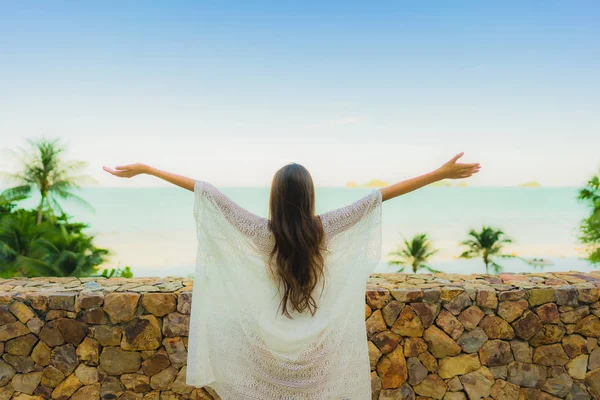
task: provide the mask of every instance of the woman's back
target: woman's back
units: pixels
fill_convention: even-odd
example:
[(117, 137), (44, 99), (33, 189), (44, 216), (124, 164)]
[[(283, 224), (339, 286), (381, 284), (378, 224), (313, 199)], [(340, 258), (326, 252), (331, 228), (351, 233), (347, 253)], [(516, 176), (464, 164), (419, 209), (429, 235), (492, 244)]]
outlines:
[(273, 239), (267, 220), (246, 211), (209, 183), (197, 181), (195, 191), (195, 213), (198, 230), (198, 265), (193, 298), (188, 360), (187, 383), (196, 386), (212, 386), (222, 398), (291, 399), (327, 399), (338, 398), (365, 399), (370, 397), (369, 368), (363, 305), (366, 280), (379, 260), (381, 252), (381, 191), (375, 190), (351, 205), (320, 215), (325, 233), (324, 276), (314, 292), (318, 308), (314, 316), (307, 310), (301, 313), (292, 310), (290, 319), (279, 311), (281, 297), (276, 278), (267, 262)]

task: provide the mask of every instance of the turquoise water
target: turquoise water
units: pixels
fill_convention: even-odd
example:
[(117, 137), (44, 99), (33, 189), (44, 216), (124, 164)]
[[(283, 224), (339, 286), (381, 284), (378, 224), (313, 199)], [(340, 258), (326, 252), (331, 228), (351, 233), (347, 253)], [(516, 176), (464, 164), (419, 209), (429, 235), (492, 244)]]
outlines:
[[(579, 258), (577, 235), (579, 222), (587, 212), (586, 207), (576, 201), (578, 188), (527, 188), (495, 187), (439, 188), (431, 187), (385, 202), (383, 206), (383, 258), (376, 271), (393, 271), (385, 261), (386, 254), (402, 240), (402, 234), (408, 237), (421, 232), (427, 233), (440, 251), (430, 264), (441, 271), (468, 273), (485, 271), (481, 260), (463, 260), (455, 258), (464, 250), (459, 245), (470, 228), (480, 228), (484, 223), (502, 229), (516, 242), (506, 250), (524, 257), (542, 257), (553, 262), (552, 266), (544, 267), (544, 271), (563, 270), (587, 270), (591, 268), (586, 261)], [(114, 251), (112, 264), (116, 266), (130, 265), (137, 276), (187, 275), (193, 272), (195, 248), (194, 225), (192, 214), (193, 193), (177, 188), (152, 188), (136, 189), (114, 188), (85, 188), (80, 194), (94, 206), (93, 212), (75, 204), (68, 203), (64, 208), (77, 219), (88, 222), (97, 236), (98, 243)], [(222, 191), (248, 210), (265, 217), (268, 213), (269, 188), (221, 187)], [(317, 213), (346, 205), (367, 194), (372, 189), (317, 187)], [(503, 259), (498, 262), (509, 272), (532, 271), (532, 267), (518, 260)], [(32, 198), (26, 205), (36, 203)]]

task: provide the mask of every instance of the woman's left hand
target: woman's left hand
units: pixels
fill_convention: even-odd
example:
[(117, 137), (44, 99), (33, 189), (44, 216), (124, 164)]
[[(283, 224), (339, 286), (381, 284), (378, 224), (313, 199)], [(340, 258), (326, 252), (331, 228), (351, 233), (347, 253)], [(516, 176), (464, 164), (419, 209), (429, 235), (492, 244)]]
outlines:
[(438, 169), (438, 173), (440, 174), (442, 179), (458, 179), (467, 178), (480, 171), (481, 165), (478, 163), (457, 163), (457, 160), (462, 157), (464, 153), (461, 152), (455, 156), (450, 160), (443, 165)]
[(130, 178), (142, 174), (147, 173), (149, 169), (147, 165), (139, 163), (131, 164), (121, 166), (117, 166), (113, 169), (105, 166), (103, 166), (103, 170), (115, 176), (125, 178)]

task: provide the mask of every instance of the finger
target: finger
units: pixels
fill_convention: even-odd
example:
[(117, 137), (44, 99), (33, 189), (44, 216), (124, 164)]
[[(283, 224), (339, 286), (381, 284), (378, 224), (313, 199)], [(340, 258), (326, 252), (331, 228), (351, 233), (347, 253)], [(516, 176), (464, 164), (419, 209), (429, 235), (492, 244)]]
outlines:
[(458, 165), (462, 165), (460, 166), (471, 168), (476, 167), (480, 167), (480, 164), (478, 163), (461, 163)]
[(103, 167), (104, 170), (109, 173), (115, 176), (119, 177), (123, 177), (124, 171), (118, 171), (108, 167)]
[(116, 166), (115, 169), (118, 170), (125, 170), (129, 169), (130, 166), (128, 165), (125, 165), (121, 166)]
[(478, 171), (481, 169), (478, 167), (470, 167), (468, 168), (464, 168), (463, 171), (468, 172)]
[(458, 167), (458, 172), (461, 173), (468, 173), (478, 169), (478, 167), (469, 167), (463, 166), (459, 168)]
[(451, 162), (455, 162), (464, 155), (464, 152), (460, 152), (462, 153), (459, 153), (453, 157), (450, 161)]

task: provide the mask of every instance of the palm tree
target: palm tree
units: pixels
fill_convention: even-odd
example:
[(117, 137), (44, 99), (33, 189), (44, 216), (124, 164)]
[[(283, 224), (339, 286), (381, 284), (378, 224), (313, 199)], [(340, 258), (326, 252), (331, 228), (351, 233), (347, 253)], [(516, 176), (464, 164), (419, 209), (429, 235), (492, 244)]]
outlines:
[(478, 232), (472, 229), (468, 234), (471, 237), (460, 244), (470, 248), (460, 255), (460, 258), (468, 259), (481, 257), (485, 263), (486, 273), (489, 273), (489, 267), (492, 266), (495, 273), (499, 273), (503, 268), (492, 259), (496, 257), (511, 258), (515, 258), (515, 255), (501, 254), (504, 245), (513, 242), (502, 230), (496, 229), (489, 226), (483, 226), (482, 230)]
[(87, 206), (90, 206), (85, 200), (73, 193), (73, 189), (80, 189), (79, 184), (85, 181), (93, 181), (90, 177), (76, 174), (87, 165), (83, 161), (66, 161), (62, 159), (66, 148), (60, 144), (58, 139), (52, 140), (40, 139), (38, 140), (28, 140), (30, 147), (29, 152), (21, 149), (20, 160), (20, 171), (12, 174), (3, 174), (18, 185), (2, 192), (2, 196), (9, 199), (17, 199), (30, 196), (35, 191), (39, 192), (41, 198), (37, 210), (36, 224), (41, 225), (44, 209), (56, 210), (63, 215), (64, 211), (57, 200), (73, 199)]
[[(433, 248), (432, 243), (425, 233), (414, 235), (411, 241), (404, 239), (404, 247), (398, 246), (396, 250), (387, 255), (396, 258), (388, 262), (389, 265), (397, 265), (399, 266), (410, 265), (414, 274), (421, 268), (433, 273), (440, 272), (427, 265), (427, 260), (439, 250)], [(397, 272), (402, 272), (405, 267), (401, 267)]]

